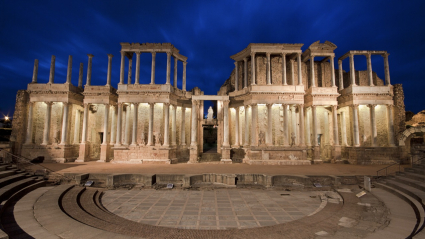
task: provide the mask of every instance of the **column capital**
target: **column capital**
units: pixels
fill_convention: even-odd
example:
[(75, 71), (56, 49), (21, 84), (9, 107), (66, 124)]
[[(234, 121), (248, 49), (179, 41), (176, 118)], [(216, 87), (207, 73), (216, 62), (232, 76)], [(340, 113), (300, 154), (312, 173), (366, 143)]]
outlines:
[(151, 52), (152, 56), (156, 56), (156, 51), (153, 51)]
[(54, 103), (51, 101), (44, 101), (44, 103), (48, 105), (52, 105)]
[(266, 52), (266, 56), (269, 57), (270, 57), (271, 53), (270, 52)]
[(244, 106), (245, 110), (246, 109), (250, 107), (252, 105), (246, 104)]
[(236, 68), (238, 65), (238, 61), (235, 61), (234, 64)]
[(389, 58), (387, 57), (391, 54), (387, 53), (385, 53), (381, 55), (382, 57), (387, 58)]
[(231, 100), (224, 100), (222, 101), (223, 103), (223, 107), (224, 105), (228, 106), (230, 101)]
[(94, 57), (94, 55), (92, 54), (88, 54), (86, 55), (90, 58)]
[(136, 107), (138, 107), (140, 103), (138, 102), (134, 103), (131, 103)]
[(243, 60), (245, 62), (249, 61), (248, 60), (246, 56)]
[(135, 54), (138, 56), (140, 56), (141, 52), (140, 51), (136, 51)]
[(171, 57), (172, 53), (170, 52), (166, 52), (167, 56), (167, 57)]
[(354, 104), (351, 106), (357, 108), (359, 105), (360, 104)]
[(252, 52), (250, 53), (251, 57), (255, 57), (256, 52)]
[(117, 105), (118, 106), (120, 107), (123, 106), (123, 102), (118, 102)]
[(67, 105), (71, 103), (68, 102), (62, 102), (63, 105)]
[(108, 58), (112, 58), (114, 56), (111, 54), (107, 54)]
[(342, 60), (339, 59), (338, 62), (339, 65), (342, 64)]
[(287, 53), (283, 52), (280, 54), (282, 57), (285, 57)]
[(192, 104), (199, 105), (200, 103), (200, 101), (198, 100), (192, 100)]
[(364, 54), (367, 58), (370, 58), (372, 54), (369, 52), (368, 52)]
[(170, 106), (170, 103), (163, 103), (165, 107), (166, 106)]
[(295, 62), (295, 59), (291, 58), (293, 59), (290, 59), (291, 64)]
[(304, 108), (304, 104), (298, 104), (299, 107)]
[(337, 110), (338, 105), (337, 107), (337, 105), (333, 105), (331, 106), (333, 110)]
[(257, 106), (257, 103), (251, 103), (250, 106), (252, 107)]
[(377, 106), (376, 104), (369, 104), (367, 106), (370, 108), (374, 107), (373, 108)]
[(272, 107), (273, 104), (272, 103), (268, 103), (265, 105), (269, 108)]
[(186, 66), (187, 64), (187, 62), (185, 61), (183, 61), (183, 65)]
[(148, 102), (149, 106), (154, 107), (155, 103), (151, 103), (153, 102), (149, 103)]

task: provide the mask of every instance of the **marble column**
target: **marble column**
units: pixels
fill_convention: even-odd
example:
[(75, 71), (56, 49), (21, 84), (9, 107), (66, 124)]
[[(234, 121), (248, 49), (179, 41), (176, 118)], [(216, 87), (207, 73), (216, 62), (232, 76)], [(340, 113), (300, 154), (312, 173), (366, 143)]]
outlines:
[(116, 146), (120, 146), (121, 145), (122, 129), (122, 117), (123, 107), (123, 103), (118, 103), (118, 107), (117, 122), (116, 129), (117, 127), (116, 140)]
[(306, 136), (307, 146), (311, 146), (312, 145), (311, 138), (311, 110), (307, 110), (309, 111), (306, 111), (306, 122), (307, 120), (306, 127)]
[(174, 76), (173, 74), (174, 80), (174, 87), (177, 88), (178, 88), (177, 81), (177, 72), (178, 60), (175, 56), (174, 59)]
[(47, 82), (53, 84), (54, 82), (55, 66), (55, 57), (56, 56), (52, 55), (50, 69), (49, 78), (49, 82)]
[(343, 78), (343, 73), (342, 60), (338, 60), (339, 74), (339, 90), (340, 90), (344, 89)]
[(67, 143), (68, 125), (68, 121), (69, 103), (67, 102), (63, 102), (63, 110), (62, 125), (61, 136), (61, 140), (60, 144), (62, 145), (66, 145)]
[(116, 139), (115, 138), (116, 134), (114, 133), (116, 133), (114, 129), (114, 127), (116, 124), (116, 109), (115, 105), (112, 105), (112, 109), (111, 116), (112, 120), (111, 125), (111, 129), (110, 133), (111, 131), (110, 144), (112, 145), (114, 144)]
[(223, 138), (224, 136), (223, 143), (223, 147), (228, 147), (230, 146), (229, 141), (229, 110), (228, 106), (229, 104), (229, 100), (224, 100), (223, 103), (223, 115), (224, 121), (223, 119), (224, 129), (224, 133)]
[(369, 84), (369, 86), (374, 86), (373, 80), (372, 69), (371, 57), (371, 53), (367, 53), (369, 54), (366, 54), (367, 62), (367, 72)]
[(251, 85), (256, 85), (256, 76), (255, 78), (256, 71), (255, 56), (255, 52), (252, 52), (251, 55), (251, 79), (252, 77), (251, 81)]
[(81, 88), (82, 88), (83, 80), (83, 63), (80, 63), (79, 72), (78, 87)]
[(156, 52), (152, 52), (151, 54), (152, 54), (151, 72), (151, 83), (149, 84), (155, 84), (155, 72), (156, 56)]
[(239, 125), (239, 106), (235, 107), (235, 144), (233, 144), (237, 147), (239, 147), (240, 144), (239, 139), (239, 130), (240, 132)]
[(169, 119), (170, 103), (164, 103), (163, 112), (164, 110), (164, 140), (163, 145), (164, 147), (168, 147), (170, 146), (169, 141)]
[(304, 136), (305, 138), (304, 125), (304, 106), (305, 105), (302, 104), (298, 105), (299, 111), (299, 145), (301, 146), (305, 146), (305, 141)]
[(296, 85), (295, 82), (295, 75), (294, 62), (295, 60), (294, 59), (290, 59), (291, 75), (291, 85)]
[(181, 135), (181, 140), (180, 145), (184, 146), (186, 145), (185, 128), (185, 121), (186, 109), (183, 105), (181, 111), (182, 112), (181, 127), (181, 131), (180, 129)]
[(112, 63), (112, 59), (113, 55), (111, 54), (107, 54), (108, 58), (108, 62), (107, 77), (107, 84), (105, 85), (110, 86), (111, 84), (111, 75)]
[(311, 87), (316, 87), (315, 77), (314, 62), (314, 56), (311, 56), (310, 59), (310, 75), (311, 83)]
[(130, 85), (132, 81), (132, 59), (133, 53), (130, 53), (129, 57), (127, 58), (129, 59), (128, 62), (129, 63), (128, 70), (128, 77), (127, 84)]
[(140, 58), (141, 52), (136, 52), (136, 65), (135, 80), (135, 84), (139, 84), (140, 82)]
[(248, 120), (249, 122), (249, 117), (248, 113), (249, 105), (245, 105), (244, 107), (245, 117), (245, 123), (244, 121), (245, 127), (245, 136), (244, 143), (244, 147), (248, 147), (249, 145), (249, 127)]
[(352, 54), (349, 55), (350, 72), (350, 81), (351, 85), (356, 85), (355, 80), (355, 74), (354, 59), (354, 55)]
[(348, 146), (347, 140), (346, 127), (345, 112), (343, 111), (342, 110), (340, 114), (341, 126), (342, 143), (343, 146)]
[(387, 53), (383, 55), (384, 59), (384, 63), (385, 79), (386, 85), (391, 85), (390, 78), (389, 65), (388, 58), (389, 54)]
[[(291, 132), (293, 132), (295, 137), (295, 142), (293, 143), (297, 144), (298, 140), (297, 127), (296, 112), (296, 108), (295, 106), (291, 106), (291, 122), (292, 124), (291, 128)], [(291, 136), (292, 138), (292, 133)]]
[(313, 105), (311, 108), (312, 108), (313, 127), (313, 146), (318, 146), (319, 144), (317, 135), (317, 131), (318, 125), (317, 126), (318, 121), (317, 117), (316, 106)]
[(32, 83), (37, 83), (38, 69), (38, 59), (35, 59), (34, 64), (33, 75), (31, 84)]
[(46, 106), (47, 105), (45, 117), (43, 136), (43, 140), (42, 145), (48, 145), (50, 140), (50, 132), (51, 122), (51, 118), (52, 102), (45, 102)]
[(177, 144), (176, 140), (177, 134), (176, 119), (177, 105), (172, 105), (171, 112), (171, 129), (172, 127), (171, 134), (171, 144), (172, 146), (176, 146)]
[(335, 76), (335, 71), (334, 60), (334, 56), (330, 56), (331, 69), (331, 73), (332, 87), (336, 87)]
[(26, 139), (25, 144), (32, 144), (33, 130), (33, 108), (35, 103), (33, 102), (29, 102), (29, 106), (28, 121), (26, 136)]
[(167, 52), (166, 55), (167, 53), (167, 61), (166, 76), (166, 84), (169, 85), (170, 85), (170, 79), (171, 63), (171, 52)]
[(372, 147), (376, 147), (377, 145), (377, 132), (376, 121), (375, 106), (377, 105), (371, 104), (368, 105), (370, 111), (370, 115), (371, 131), (371, 145)]
[(192, 113), (191, 111), (192, 117), (191, 135), (191, 147), (193, 147), (197, 146), (197, 122), (198, 124), (197, 115), (197, 106), (199, 103), (199, 101), (197, 100), (192, 100)]
[(302, 80), (302, 72), (301, 57), (301, 53), (299, 53), (297, 54), (297, 58), (298, 74), (298, 85), (303, 85)]
[(353, 120), (353, 146), (358, 147), (360, 146), (359, 137), (359, 129), (358, 112), (358, 105), (354, 105), (352, 106)]
[(338, 123), (337, 114), (337, 105), (333, 105), (332, 107), (333, 121), (333, 132), (334, 146), (338, 146), (340, 145), (339, 142)]
[(84, 106), (83, 121), (82, 138), (81, 143), (84, 144), (87, 142), (87, 138), (88, 122), (88, 113), (90, 104), (86, 103), (84, 103)]
[(267, 85), (271, 85), (271, 69), (270, 54), (269, 52), (266, 53), (267, 61), (267, 67), (266, 65), (267, 73)]
[(267, 113), (268, 117), (266, 137), (266, 142), (265, 142), (267, 146), (273, 145), (272, 142), (272, 108), (273, 104), (266, 104), (267, 108)]
[(390, 147), (394, 147), (395, 145), (394, 125), (393, 114), (393, 105), (387, 105), (387, 109), (388, 129), (388, 142)]
[(123, 51), (121, 51), (121, 57), (120, 72), (120, 80), (119, 84), (124, 84), (124, 75), (125, 59), (125, 52)]
[(139, 103), (133, 103), (133, 118), (132, 137), (132, 141), (131, 146), (137, 146), (137, 137), (138, 119), (138, 111)]
[(88, 66), (87, 73), (86, 86), (91, 86), (91, 82), (92, 68), (92, 59), (94, 55), (91, 54), (87, 54), (88, 58)]
[(104, 113), (103, 130), (103, 136), (102, 145), (106, 145), (108, 144), (107, 139), (108, 132), (109, 118), (109, 111), (110, 105), (108, 104), (104, 104), (105, 110), (104, 108)]
[(71, 83), (72, 73), (72, 57), (73, 56), (69, 55), (68, 62), (67, 72), (66, 83), (69, 83), (67, 84)]
[(74, 131), (74, 135), (73, 144), (79, 144), (79, 140), (80, 124), (80, 110), (76, 110), (75, 114)]
[(249, 60), (245, 57), (243, 60), (244, 60), (244, 87), (242, 88), (246, 88), (248, 85), (248, 67), (247, 60)]
[(282, 81), (283, 85), (287, 85), (286, 67), (286, 53), (282, 53), (281, 55), (282, 59)]
[(148, 136), (148, 141), (147, 145), (149, 146), (153, 146), (154, 145), (153, 138), (153, 133), (154, 115), (154, 107), (155, 103), (149, 103), (149, 119)]
[(284, 129), (283, 136), (284, 142), (284, 146), (289, 146), (289, 114), (288, 109), (289, 105), (285, 104), (282, 104), (284, 117), (283, 127)]
[(183, 62), (183, 77), (182, 82), (183, 80), (182, 86), (182, 90), (185, 91), (186, 91), (186, 70), (187, 62)]
[(239, 80), (238, 71), (238, 62), (236, 61), (234, 62), (235, 66), (235, 91), (238, 91), (239, 89), (239, 85), (238, 78)]
[(257, 128), (258, 110), (258, 105), (256, 104), (252, 104), (251, 107), (251, 119), (252, 117), (251, 124), (251, 146), (258, 146), (258, 139)]
[(129, 103), (127, 106), (126, 104), (125, 121), (125, 129), (124, 136), (125, 134), (124, 143), (125, 145), (129, 145), (130, 137), (129, 139), (130, 131), (130, 117), (131, 117), (130, 113), (131, 109), (131, 105)]

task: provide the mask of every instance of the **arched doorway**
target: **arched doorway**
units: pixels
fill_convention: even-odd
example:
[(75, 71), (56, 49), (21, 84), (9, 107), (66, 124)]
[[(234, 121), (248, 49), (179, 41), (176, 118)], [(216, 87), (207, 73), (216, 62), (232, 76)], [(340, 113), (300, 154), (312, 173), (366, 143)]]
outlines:
[(412, 127), (404, 131), (401, 138), (399, 140), (399, 146), (404, 146), (407, 153), (410, 154), (411, 159), (413, 164), (414, 163), (419, 160), (425, 158), (425, 126), (419, 126), (417, 127)]

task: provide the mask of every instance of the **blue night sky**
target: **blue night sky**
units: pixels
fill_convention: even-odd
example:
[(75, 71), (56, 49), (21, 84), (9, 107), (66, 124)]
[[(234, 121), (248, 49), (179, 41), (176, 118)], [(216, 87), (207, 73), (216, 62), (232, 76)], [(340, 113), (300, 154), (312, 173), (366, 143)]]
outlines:
[[(338, 46), (335, 52), (337, 58), (350, 50), (387, 50), (390, 54), (389, 61), (392, 84), (404, 84), (406, 110), (416, 112), (425, 109), (424, 99), (425, 79), (425, 1), (258, 1), (205, 1), (0, 1), (0, 117), (13, 114), (16, 94), (17, 90), (26, 88), (32, 77), (34, 59), (39, 59), (38, 83), (46, 83), (48, 79), (51, 55), (56, 55), (55, 83), (65, 83), (68, 55), (73, 55), (72, 83), (77, 86), (79, 62), (84, 63), (84, 85), (86, 80), (87, 54), (93, 54), (92, 85), (106, 85), (107, 63), (107, 54), (113, 54), (112, 83), (115, 87), (119, 80), (120, 54), (120, 42), (169, 42), (179, 49), (181, 54), (188, 57), (187, 74), (187, 90), (197, 86), (207, 94), (215, 94), (234, 68), (233, 62), (229, 57), (245, 48), (250, 43), (304, 43), (303, 50), (316, 41), (330, 41)], [(141, 54), (141, 83), (150, 83), (151, 54)], [(165, 83), (166, 54), (157, 54), (156, 83)], [(373, 70), (377, 72), (380, 78), (384, 80), (383, 58), (375, 55), (372, 59)], [(366, 59), (362, 56), (355, 56), (355, 70), (366, 70)], [(179, 89), (181, 87), (182, 63), (178, 70)], [(345, 59), (343, 68), (348, 71), (348, 60)]]

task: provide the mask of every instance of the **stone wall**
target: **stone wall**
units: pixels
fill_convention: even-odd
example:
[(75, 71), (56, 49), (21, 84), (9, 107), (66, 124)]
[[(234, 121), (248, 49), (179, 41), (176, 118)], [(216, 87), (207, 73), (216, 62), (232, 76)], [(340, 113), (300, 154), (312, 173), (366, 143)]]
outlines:
[(13, 119), (12, 131), (10, 139), (12, 148), (12, 153), (19, 155), (21, 155), (21, 151), (22, 145), (25, 141), (28, 114), (28, 108), (29, 97), (28, 93), (24, 90), (20, 90), (17, 92), (15, 108)]
[(394, 95), (393, 102), (394, 100), (394, 124), (396, 140), (396, 145), (398, 145), (398, 139), (403, 136), (402, 135), (403, 131), (406, 129), (405, 124), (406, 126), (405, 119), (405, 113), (404, 96), (404, 92), (401, 84), (395, 84), (393, 89)]

